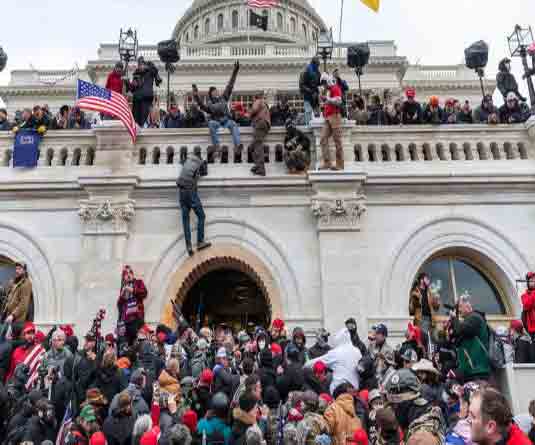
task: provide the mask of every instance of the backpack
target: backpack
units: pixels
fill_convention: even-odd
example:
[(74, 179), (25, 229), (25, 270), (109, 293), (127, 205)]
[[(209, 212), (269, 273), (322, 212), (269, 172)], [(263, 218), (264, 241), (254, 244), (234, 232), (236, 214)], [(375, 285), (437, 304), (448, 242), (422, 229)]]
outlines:
[(503, 342), (496, 334), (494, 330), (487, 325), (489, 342), (489, 347), (487, 348), (481, 341), (478, 336), (476, 338), (487, 355), (491, 366), (494, 370), (501, 369), (505, 367), (506, 360), (505, 359), (505, 350)]

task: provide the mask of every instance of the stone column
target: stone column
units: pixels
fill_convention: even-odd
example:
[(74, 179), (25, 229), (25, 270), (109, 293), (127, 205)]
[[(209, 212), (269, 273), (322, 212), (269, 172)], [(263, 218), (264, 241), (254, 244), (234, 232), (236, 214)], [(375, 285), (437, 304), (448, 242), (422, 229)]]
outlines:
[(359, 244), (362, 240), (358, 233), (362, 228), (362, 223), (366, 213), (366, 197), (364, 193), (365, 173), (341, 172), (315, 172), (308, 174), (314, 191), (311, 201), (312, 216), (316, 219), (320, 251), (321, 288), (324, 319), (329, 319), (326, 328), (334, 332), (340, 328), (349, 316), (354, 316), (359, 323), (361, 335), (365, 334), (363, 327), (367, 321), (365, 280), (369, 278), (359, 273), (359, 264), (364, 263), (364, 258), (360, 258)]

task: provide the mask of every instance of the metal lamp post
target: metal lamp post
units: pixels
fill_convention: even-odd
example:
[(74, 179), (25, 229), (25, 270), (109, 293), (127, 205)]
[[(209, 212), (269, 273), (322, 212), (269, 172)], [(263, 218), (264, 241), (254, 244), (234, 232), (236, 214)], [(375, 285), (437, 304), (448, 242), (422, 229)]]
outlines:
[[(122, 61), (123, 65), (123, 78), (127, 78), (128, 74), (128, 66), (131, 60), (136, 60), (138, 53), (138, 43), (137, 32), (131, 28), (125, 31), (121, 27), (118, 48), (120, 60)], [(123, 93), (126, 93), (125, 89), (125, 85), (123, 85)]]
[(167, 73), (167, 109), (170, 105), (170, 78), (171, 74), (175, 72), (175, 65), (180, 59), (180, 41), (178, 41), (173, 39), (164, 41), (158, 43), (158, 54), (161, 62), (165, 64), (165, 69)]
[(316, 43), (317, 46), (316, 51), (316, 55), (322, 59), (324, 64), (324, 71), (327, 72), (327, 60), (332, 58), (334, 48), (334, 44), (332, 32), (332, 27), (329, 31), (321, 30)]
[[(521, 57), (524, 70), (523, 78), (527, 81), (532, 113), (535, 112), (535, 90), (532, 78), (535, 73), (535, 48), (534, 39), (531, 27), (523, 28), (519, 25), (516, 25), (514, 31), (507, 39), (511, 57)], [(529, 66), (528, 61), (528, 53), (531, 57), (532, 61), (532, 67)]]

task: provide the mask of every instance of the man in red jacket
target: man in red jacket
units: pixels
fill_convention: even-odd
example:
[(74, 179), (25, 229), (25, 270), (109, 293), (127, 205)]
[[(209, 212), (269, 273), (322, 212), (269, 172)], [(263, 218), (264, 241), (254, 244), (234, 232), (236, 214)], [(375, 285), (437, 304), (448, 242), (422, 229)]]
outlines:
[[(319, 97), (324, 106), (323, 111), (325, 122), (321, 132), (320, 144), (322, 152), (322, 156), (323, 160), (320, 169), (344, 170), (344, 158), (342, 142), (342, 94), (341, 89), (334, 78), (327, 73), (323, 73), (321, 77), (321, 86), (325, 92)], [(336, 150), (336, 165), (332, 167), (329, 146), (329, 139), (331, 135), (334, 141)]]
[(44, 354), (45, 350), (35, 339), (36, 330), (35, 325), (31, 322), (26, 322), (22, 332), (22, 336), (25, 342), (22, 346), (17, 347), (12, 354), (9, 369), (6, 375), (6, 382), (11, 378), (14, 373), (16, 366), (22, 363), (26, 363), (30, 369), (30, 375), (32, 376), (32, 380), (35, 379), (35, 375), (33, 375), (40, 363)]
[(136, 279), (134, 272), (130, 266), (126, 265), (123, 270), (122, 275), (122, 286), (117, 304), (119, 312), (119, 318), (125, 325), (125, 336), (129, 345), (132, 345), (137, 335), (138, 330), (144, 325), (144, 301), (147, 296), (147, 290), (142, 279)]
[(107, 79), (105, 88), (112, 91), (122, 94), (123, 92), (123, 81), (122, 77), (123, 73), (123, 66), (122, 62), (117, 62), (113, 71), (109, 73)]
[(522, 321), (523, 319), (524, 326), (528, 333), (531, 337), (534, 342), (535, 340), (535, 272), (528, 272), (526, 276), (527, 285), (527, 289), (521, 297), (523, 308)]
[(529, 439), (513, 421), (513, 415), (510, 407), (505, 397), (495, 389), (489, 387), (475, 394), (472, 398), (470, 405), (469, 412), (471, 423), (472, 441), (480, 445), (492, 445), (496, 444), (505, 445), (533, 445)]

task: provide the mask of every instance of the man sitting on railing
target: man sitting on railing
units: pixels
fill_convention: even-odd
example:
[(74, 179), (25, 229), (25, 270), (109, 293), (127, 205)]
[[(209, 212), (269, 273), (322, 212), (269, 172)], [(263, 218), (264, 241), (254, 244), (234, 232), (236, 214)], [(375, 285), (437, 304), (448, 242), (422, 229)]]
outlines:
[(527, 121), (530, 117), (531, 113), (529, 108), (525, 102), (520, 102), (515, 93), (511, 91), (507, 95), (506, 99), (506, 103), (499, 108), (500, 120), (503, 123), (522, 123)]
[(211, 138), (213, 146), (208, 154), (210, 157), (213, 152), (220, 153), (220, 141), (218, 131), (221, 127), (229, 129), (232, 135), (235, 153), (238, 155), (241, 154), (240, 141), (240, 131), (238, 125), (230, 117), (229, 103), (240, 66), (239, 61), (235, 61), (234, 68), (231, 77), (222, 95), (219, 97), (217, 88), (213, 86), (209, 88), (208, 97), (206, 105), (202, 102), (196, 85), (192, 85), (192, 89), (193, 97), (198, 106), (209, 115), (209, 120), (208, 124), (210, 131)]
[(284, 142), (284, 160), (288, 169), (290, 174), (300, 173), (304, 171), (308, 168), (310, 161), (310, 140), (303, 132), (297, 129), (291, 118), (286, 121), (286, 134)]
[(497, 108), (493, 103), (493, 99), (491, 95), (485, 95), (480, 106), (475, 109), (474, 114), (474, 122), (479, 123), (486, 124), (484, 123), (493, 124), (499, 124), (499, 112)]

